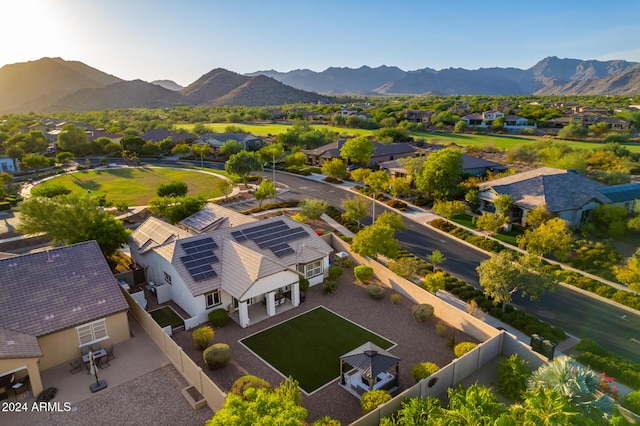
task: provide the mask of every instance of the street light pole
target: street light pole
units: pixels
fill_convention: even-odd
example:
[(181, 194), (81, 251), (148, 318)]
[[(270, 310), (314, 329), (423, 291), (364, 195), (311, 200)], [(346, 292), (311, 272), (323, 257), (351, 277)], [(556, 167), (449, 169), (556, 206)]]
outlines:
[(274, 195), (274, 204), (277, 200), (277, 189), (275, 175), (275, 152), (273, 152), (272, 155), (272, 174), (273, 178), (272, 178), (274, 185), (274, 190), (275, 188)]

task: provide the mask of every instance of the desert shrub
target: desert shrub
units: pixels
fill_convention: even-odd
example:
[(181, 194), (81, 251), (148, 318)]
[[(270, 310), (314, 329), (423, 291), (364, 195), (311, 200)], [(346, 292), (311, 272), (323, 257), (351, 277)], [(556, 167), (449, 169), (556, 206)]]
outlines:
[(59, 195), (65, 195), (70, 194), (72, 190), (61, 184), (50, 184), (46, 185), (42, 185), (34, 186), (31, 190), (31, 195), (49, 198), (52, 198)]
[(339, 266), (330, 266), (328, 272), (328, 278), (331, 280), (335, 280), (343, 274), (343, 268)]
[(373, 275), (373, 270), (371, 267), (363, 265), (359, 265), (354, 268), (354, 275), (357, 281), (362, 284), (368, 282), (371, 278)]
[(366, 392), (362, 396), (361, 403), (361, 407), (363, 411), (363, 414), (366, 414), (377, 408), (378, 406), (391, 400), (392, 398), (388, 391), (379, 389)]
[(215, 309), (208, 314), (208, 319), (211, 324), (216, 328), (220, 328), (226, 325), (228, 321), (229, 317), (228, 315), (228, 311), (222, 308), (217, 308), (219, 309)]
[(332, 294), (336, 291), (338, 286), (337, 281), (333, 280), (326, 280), (323, 285), (323, 286), (322, 290), (323, 294)]
[(311, 426), (341, 426), (341, 422), (338, 420), (333, 419), (328, 416), (325, 416), (311, 423)]
[(515, 401), (521, 400), (527, 385), (527, 380), (531, 373), (525, 361), (519, 358), (517, 354), (512, 354), (511, 356), (500, 361), (498, 368), (498, 385), (497, 389), (499, 393), (508, 398)]
[(310, 283), (308, 279), (302, 276), (300, 276), (299, 279), (299, 290), (303, 292), (306, 292), (308, 289), (310, 285)]
[(434, 307), (428, 304), (419, 304), (412, 307), (412, 313), (415, 319), (419, 322), (424, 322), (428, 320), (432, 317), (434, 313)]
[(233, 384), (231, 389), (231, 393), (241, 396), (243, 396), (245, 391), (250, 388), (257, 389), (266, 389), (270, 391), (271, 387), (270, 383), (256, 376), (250, 375), (246, 375), (237, 379)]
[(156, 192), (159, 197), (182, 197), (186, 195), (188, 191), (188, 185), (184, 182), (176, 180), (159, 185)]
[(204, 361), (211, 370), (222, 368), (230, 361), (231, 357), (231, 352), (230, 348), (227, 344), (223, 343), (219, 343), (209, 346), (203, 353), (203, 357)]
[(622, 406), (635, 413), (638, 414), (640, 413), (640, 391), (636, 391), (628, 394), (623, 401)]
[[(347, 258), (348, 259), (343, 259), (342, 262), (343, 267), (348, 268), (350, 268), (353, 264), (352, 260)], [(350, 237), (345, 237), (348, 238)]]
[(205, 349), (209, 346), (212, 341), (214, 337), (214, 333), (213, 329), (209, 326), (204, 326), (199, 328), (192, 332), (192, 336), (195, 345), (197, 349), (201, 351)]
[(378, 285), (374, 284), (369, 284), (367, 287), (367, 291), (370, 297), (375, 300), (380, 300), (384, 298), (385, 296), (385, 289), (382, 287)]
[(412, 373), (415, 380), (417, 382), (430, 376), (436, 372), (441, 368), (434, 363), (430, 362), (424, 362), (415, 365), (412, 369)]
[(391, 200), (387, 202), (387, 204), (388, 206), (399, 210), (401, 211), (405, 211), (407, 207), (407, 205), (405, 202), (398, 200)]
[(461, 357), (470, 351), (477, 347), (477, 344), (472, 342), (463, 342), (456, 344), (454, 347), (454, 354), (456, 358), (460, 358)]
[(392, 303), (395, 304), (399, 304), (402, 298), (402, 296), (398, 293), (393, 293), (390, 298)]
[(438, 321), (435, 326), (435, 331), (437, 335), (444, 338), (445, 337), (449, 337), (450, 335), (449, 327), (443, 322), (442, 321)]

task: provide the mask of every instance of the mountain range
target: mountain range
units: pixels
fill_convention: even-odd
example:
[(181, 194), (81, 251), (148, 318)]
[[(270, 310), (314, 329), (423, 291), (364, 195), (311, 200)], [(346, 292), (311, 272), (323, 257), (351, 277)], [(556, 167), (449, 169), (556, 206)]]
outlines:
[(483, 68), (476, 70), (453, 68), (438, 70), (427, 68), (407, 72), (397, 67), (382, 66), (375, 68), (364, 66), (356, 69), (332, 67), (320, 72), (305, 69), (286, 72), (270, 70), (243, 75), (219, 68), (212, 70), (184, 88), (169, 80), (161, 80), (149, 83), (141, 80), (126, 81), (77, 61), (69, 61), (59, 58), (44, 58), (34, 61), (6, 65), (0, 68), (0, 113), (36, 112), (45, 113), (68, 111), (74, 112), (123, 108), (161, 108), (177, 106), (209, 106), (230, 105), (263, 106), (299, 103), (331, 102), (339, 95), (381, 96), (402, 95), (623, 95), (628, 96), (640, 94), (640, 64), (621, 60), (603, 61), (548, 57), (526, 70), (514, 68)]

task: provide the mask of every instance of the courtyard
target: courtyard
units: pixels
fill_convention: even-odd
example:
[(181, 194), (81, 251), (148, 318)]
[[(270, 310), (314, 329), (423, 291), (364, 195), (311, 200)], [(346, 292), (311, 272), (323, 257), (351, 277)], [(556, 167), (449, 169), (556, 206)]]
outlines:
[[(204, 363), (201, 352), (195, 349), (190, 330), (175, 334), (174, 339), (223, 391), (229, 392), (235, 380), (244, 375), (254, 375), (266, 380), (274, 386), (286, 380), (286, 376), (278, 371), (247, 348), (241, 341), (246, 338), (320, 306), (325, 307), (340, 316), (396, 344), (388, 351), (400, 359), (399, 382), (401, 392), (415, 383), (411, 371), (415, 364), (427, 361), (433, 362), (440, 366), (448, 365), (454, 357), (452, 349), (448, 347), (446, 339), (435, 334), (436, 317), (425, 323), (418, 323), (411, 314), (412, 302), (404, 297), (397, 305), (390, 302), (390, 289), (383, 300), (372, 300), (364, 287), (357, 284), (353, 276), (353, 270), (345, 268), (344, 273), (338, 280), (338, 288), (333, 294), (323, 295), (321, 285), (311, 287), (306, 294), (306, 300), (297, 308), (291, 309), (243, 329), (231, 319), (225, 327), (215, 329), (213, 343), (228, 343), (232, 352), (232, 359), (223, 369), (209, 370)], [(337, 373), (333, 380), (312, 394), (302, 396), (302, 404), (308, 411), (307, 423), (328, 415), (346, 425), (361, 417), (362, 413), (358, 399), (340, 386)], [(477, 341), (457, 330), (454, 341)], [(309, 369), (315, 369), (315, 360), (302, 358), (302, 364)], [(292, 357), (301, 356), (282, 343), (281, 350)], [(334, 361), (339, 368), (339, 355)]]

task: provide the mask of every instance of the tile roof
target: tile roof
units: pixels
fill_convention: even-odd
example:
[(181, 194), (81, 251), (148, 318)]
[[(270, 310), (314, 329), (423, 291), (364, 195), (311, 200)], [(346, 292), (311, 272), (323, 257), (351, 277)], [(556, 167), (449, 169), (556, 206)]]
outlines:
[(223, 207), (213, 203), (209, 202), (199, 211), (179, 222), (179, 224), (186, 227), (195, 234), (199, 234), (211, 230), (226, 227), (232, 227), (248, 223), (255, 223), (257, 219)]
[(509, 194), (519, 206), (531, 209), (545, 204), (549, 212), (555, 212), (578, 209), (591, 200), (595, 200), (602, 203), (611, 202), (598, 190), (606, 185), (583, 176), (576, 171), (544, 167), (478, 184), (481, 191), (491, 189), (499, 194)]
[(599, 188), (598, 191), (604, 195), (614, 203), (621, 202), (629, 201), (640, 200), (640, 184), (630, 184), (626, 184)]
[(37, 339), (35, 336), (22, 333), (11, 330), (0, 328), (0, 359), (7, 358), (35, 358), (42, 357), (43, 354)]
[[(389, 144), (381, 144), (377, 142), (373, 142), (374, 150), (372, 157), (394, 155), (408, 153), (413, 153), (417, 150), (410, 144), (405, 142), (401, 142)], [(307, 155), (317, 155), (326, 158), (336, 158), (340, 157), (340, 150), (346, 141), (345, 139), (340, 139), (336, 141), (314, 149), (303, 151)]]
[(171, 136), (173, 142), (177, 142), (184, 141), (190, 139), (195, 139), (198, 137), (196, 135), (188, 133), (177, 133), (164, 129), (153, 129), (140, 135), (141, 138), (147, 141), (151, 141), (157, 143)]
[(169, 224), (153, 216), (150, 217), (133, 232), (129, 239), (129, 245), (140, 253), (143, 253), (154, 248), (173, 242), (178, 239), (190, 236), (189, 232)]
[(53, 248), (46, 251), (37, 252), (0, 260), (0, 323), (4, 329), (39, 337), (128, 310), (128, 305), (96, 241), (90, 241), (73, 245)]
[[(224, 272), (229, 270), (223, 267), (227, 240), (236, 242), (231, 232), (249, 229), (256, 226), (256, 222), (250, 222), (231, 227), (225, 227), (217, 228), (199, 235), (185, 235), (185, 231), (154, 218), (150, 218), (131, 234), (130, 241), (141, 240), (137, 234), (141, 229), (146, 234), (152, 233), (154, 227), (159, 226), (164, 233), (170, 228), (174, 229), (173, 235), (182, 232), (179, 237), (147, 249), (147, 245), (143, 247), (143, 254), (151, 249), (172, 265), (193, 296), (197, 296), (221, 288), (222, 281), (228, 279)], [(289, 228), (301, 228), (307, 235), (289, 243), (294, 252), (278, 258), (269, 248), (260, 248), (252, 239), (237, 242), (247, 250), (234, 249), (238, 255), (244, 256), (236, 264), (249, 264), (256, 261), (256, 255), (269, 259), (285, 268), (291, 268), (300, 263), (308, 263), (319, 259), (329, 254), (333, 249), (310, 228), (285, 216), (280, 216), (257, 221), (258, 226), (269, 225), (282, 220)], [(180, 258), (188, 255), (184, 244), (199, 241), (211, 237), (217, 247), (213, 249), (213, 253), (219, 260), (211, 264), (215, 276), (205, 280), (195, 281)], [(130, 248), (137, 250), (135, 242)], [(219, 209), (228, 210), (219, 205)]]

